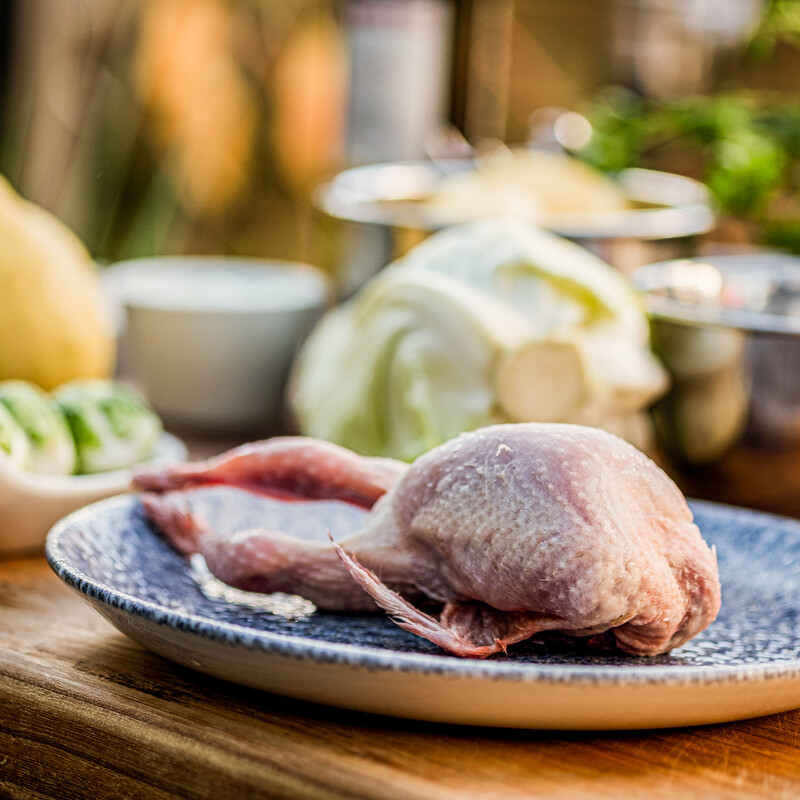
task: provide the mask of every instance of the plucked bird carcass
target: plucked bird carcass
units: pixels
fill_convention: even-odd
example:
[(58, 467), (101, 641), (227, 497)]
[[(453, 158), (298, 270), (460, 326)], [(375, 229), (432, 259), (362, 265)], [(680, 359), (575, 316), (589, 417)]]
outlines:
[[(704, 541), (683, 495), (667, 475), (642, 453), (618, 437), (598, 429), (568, 424), (525, 423), (490, 426), (459, 436), (427, 452), (410, 465), (389, 459), (363, 457), (328, 442), (302, 437), (282, 437), (246, 445), (203, 462), (142, 468), (134, 475), (148, 517), (183, 554), (201, 553), (217, 578), (241, 589), (298, 593), (315, 603), (320, 611), (387, 612), (397, 624), (459, 656), (487, 657), (541, 632), (556, 631), (571, 637), (597, 637), (628, 653), (645, 656), (671, 651), (702, 631), (715, 619), (720, 606), (720, 585), (715, 553)], [(207, 523), (194, 499), (222, 484), (265, 495), (302, 516), (309, 503), (343, 503), (362, 510), (355, 531), (338, 532), (333, 525), (316, 537), (268, 524), (224, 532)]]

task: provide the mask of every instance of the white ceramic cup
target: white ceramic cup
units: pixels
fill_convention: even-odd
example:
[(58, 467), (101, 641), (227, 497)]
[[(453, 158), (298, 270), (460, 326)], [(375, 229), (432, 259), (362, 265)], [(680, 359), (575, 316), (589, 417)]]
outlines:
[(124, 313), (120, 338), (120, 372), (140, 389), (166, 424), (178, 429), (224, 432), (257, 431), (273, 425), (281, 412), (283, 396), (292, 361), (301, 343), (332, 298), (332, 284), (323, 272), (307, 265), (292, 262), (223, 257), (180, 256), (133, 259), (110, 266), (105, 275), (110, 295)]

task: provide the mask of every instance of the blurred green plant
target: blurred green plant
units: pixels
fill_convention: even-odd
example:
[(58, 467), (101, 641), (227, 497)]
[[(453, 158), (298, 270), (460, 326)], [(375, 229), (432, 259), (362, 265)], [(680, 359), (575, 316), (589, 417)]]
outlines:
[(612, 87), (601, 92), (586, 112), (594, 132), (588, 145), (576, 155), (603, 171), (614, 172), (630, 167), (646, 167), (686, 174), (705, 182), (726, 221), (738, 223), (749, 242), (800, 252), (800, 98), (780, 94), (732, 91), (659, 103), (652, 102), (622, 88)]
[(800, 47), (800, 0), (770, 0), (766, 6), (758, 28), (750, 43), (749, 50), (749, 56), (757, 58), (765, 58), (772, 54), (775, 48), (780, 42), (784, 42), (794, 47)]

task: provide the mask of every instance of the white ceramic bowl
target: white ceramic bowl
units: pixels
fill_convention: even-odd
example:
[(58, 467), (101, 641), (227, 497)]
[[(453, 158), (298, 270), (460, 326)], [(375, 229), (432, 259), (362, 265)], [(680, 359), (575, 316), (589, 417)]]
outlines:
[(332, 297), (331, 282), (322, 271), (300, 263), (237, 258), (180, 256), (137, 259), (117, 263), (106, 270), (106, 281), (110, 294), (125, 314), (120, 339), (120, 371), (142, 391), (158, 414), (174, 429), (214, 432), (257, 432), (273, 425), (281, 410), (287, 376), (297, 349)]
[[(71, 476), (36, 474), (20, 470), (6, 456), (0, 456), (0, 555), (33, 553), (43, 549), (47, 533), (59, 519), (91, 503), (130, 490), (131, 469), (121, 469), (103, 473)], [(158, 444), (151, 460), (162, 462), (180, 462), (187, 458), (187, 449), (183, 442), (169, 434), (164, 434)]]

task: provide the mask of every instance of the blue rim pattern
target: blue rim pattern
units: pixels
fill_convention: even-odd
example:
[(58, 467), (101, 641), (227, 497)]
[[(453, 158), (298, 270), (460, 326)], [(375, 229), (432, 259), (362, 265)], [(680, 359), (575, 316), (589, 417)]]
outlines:
[(446, 655), (433, 645), (402, 630), (383, 616), (317, 614), (294, 620), (204, 597), (187, 561), (172, 550), (147, 524), (134, 494), (95, 503), (63, 519), (48, 534), (45, 557), (57, 575), (113, 621), (120, 613), (228, 646), (370, 670), (393, 670), (481, 680), (606, 684), (658, 684), (732, 682), (800, 677), (800, 603), (794, 603), (800, 583), (800, 521), (704, 502), (692, 502), (695, 517), (708, 542), (717, 547), (723, 586), (723, 608), (719, 618), (708, 630), (671, 654), (650, 659), (589, 653), (583, 649), (556, 644), (524, 643), (502, 656), (483, 661), (461, 659)]

